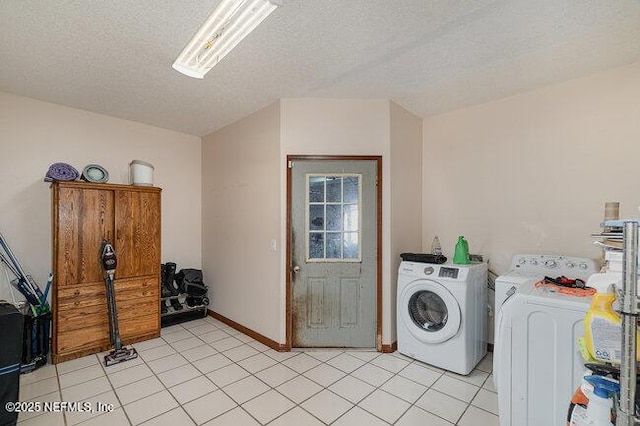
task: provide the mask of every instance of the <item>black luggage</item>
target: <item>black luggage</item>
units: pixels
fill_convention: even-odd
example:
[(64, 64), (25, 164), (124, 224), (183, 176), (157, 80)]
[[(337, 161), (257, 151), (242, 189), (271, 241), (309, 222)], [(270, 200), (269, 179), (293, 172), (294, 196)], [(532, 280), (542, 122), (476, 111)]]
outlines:
[(5, 301), (0, 301), (0, 349), (0, 391), (0, 426), (11, 425), (15, 425), (17, 422), (18, 412), (7, 412), (6, 407), (8, 402), (15, 402), (19, 401), (19, 383), (21, 368), (23, 341), (23, 325), (24, 317), (13, 305)]

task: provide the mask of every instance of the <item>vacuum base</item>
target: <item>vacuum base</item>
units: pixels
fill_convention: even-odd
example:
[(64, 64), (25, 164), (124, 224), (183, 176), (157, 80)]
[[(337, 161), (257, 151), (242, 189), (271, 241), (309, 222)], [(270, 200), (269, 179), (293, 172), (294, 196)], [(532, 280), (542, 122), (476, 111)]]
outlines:
[(122, 347), (120, 350), (113, 350), (108, 354), (104, 356), (105, 366), (114, 365), (123, 362), (134, 359), (138, 357), (137, 351), (133, 348)]

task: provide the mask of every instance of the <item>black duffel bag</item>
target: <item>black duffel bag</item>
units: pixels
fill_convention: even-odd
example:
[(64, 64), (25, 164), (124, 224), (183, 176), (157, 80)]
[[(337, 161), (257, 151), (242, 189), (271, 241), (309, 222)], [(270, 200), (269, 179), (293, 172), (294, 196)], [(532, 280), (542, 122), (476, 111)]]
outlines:
[(197, 269), (186, 268), (180, 270), (175, 276), (175, 280), (178, 285), (180, 292), (189, 295), (198, 297), (207, 295), (208, 287), (203, 282), (203, 275), (201, 270)]

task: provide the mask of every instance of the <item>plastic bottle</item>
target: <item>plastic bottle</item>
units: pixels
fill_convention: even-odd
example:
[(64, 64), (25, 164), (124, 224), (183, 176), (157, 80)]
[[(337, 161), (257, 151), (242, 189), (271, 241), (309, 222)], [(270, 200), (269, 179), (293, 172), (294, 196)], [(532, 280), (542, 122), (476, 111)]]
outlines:
[(455, 245), (453, 264), (470, 264), (469, 258), (469, 254), (468, 243), (463, 236), (459, 236), (458, 242), (457, 242), (456, 247)]
[[(590, 355), (598, 361), (619, 364), (621, 360), (621, 341), (622, 337), (621, 318), (619, 314), (613, 310), (613, 304), (616, 298), (614, 286), (610, 286), (606, 292), (598, 292), (593, 295), (590, 307), (585, 316), (584, 324), (586, 345)], [(637, 347), (640, 349), (640, 339)], [(640, 338), (640, 332), (637, 336)]]
[[(612, 408), (612, 400), (610, 399), (614, 394), (618, 394), (620, 386), (618, 381), (608, 377), (593, 373), (588, 369), (583, 376), (581, 386), (577, 389), (572, 398), (569, 410), (569, 419), (568, 426), (608, 426), (612, 424), (610, 420)], [(607, 369), (615, 369), (612, 367), (607, 367)], [(594, 394), (596, 388), (598, 393)]]
[(435, 255), (442, 255), (442, 250), (441, 246), (440, 241), (437, 235), (433, 238), (431, 249), (431, 253)]
[(586, 376), (584, 379), (594, 386), (593, 392), (590, 396), (586, 412), (586, 422), (580, 423), (585, 425), (602, 426), (611, 426), (611, 421), (612, 395), (618, 393), (620, 389), (619, 383), (612, 381), (596, 375)]

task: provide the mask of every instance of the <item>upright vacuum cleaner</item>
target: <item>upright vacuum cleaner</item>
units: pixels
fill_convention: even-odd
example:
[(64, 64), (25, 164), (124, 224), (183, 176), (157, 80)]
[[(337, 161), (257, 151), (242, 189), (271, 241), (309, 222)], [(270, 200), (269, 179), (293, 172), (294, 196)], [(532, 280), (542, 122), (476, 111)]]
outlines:
[(110, 335), (110, 339), (114, 349), (108, 354), (104, 356), (105, 366), (109, 366), (133, 359), (138, 358), (138, 354), (134, 347), (128, 348), (123, 346), (119, 333), (116, 301), (115, 297), (114, 278), (117, 260), (114, 248), (108, 241), (104, 240), (102, 244), (101, 253), (101, 262), (105, 275), (106, 294), (108, 311)]

